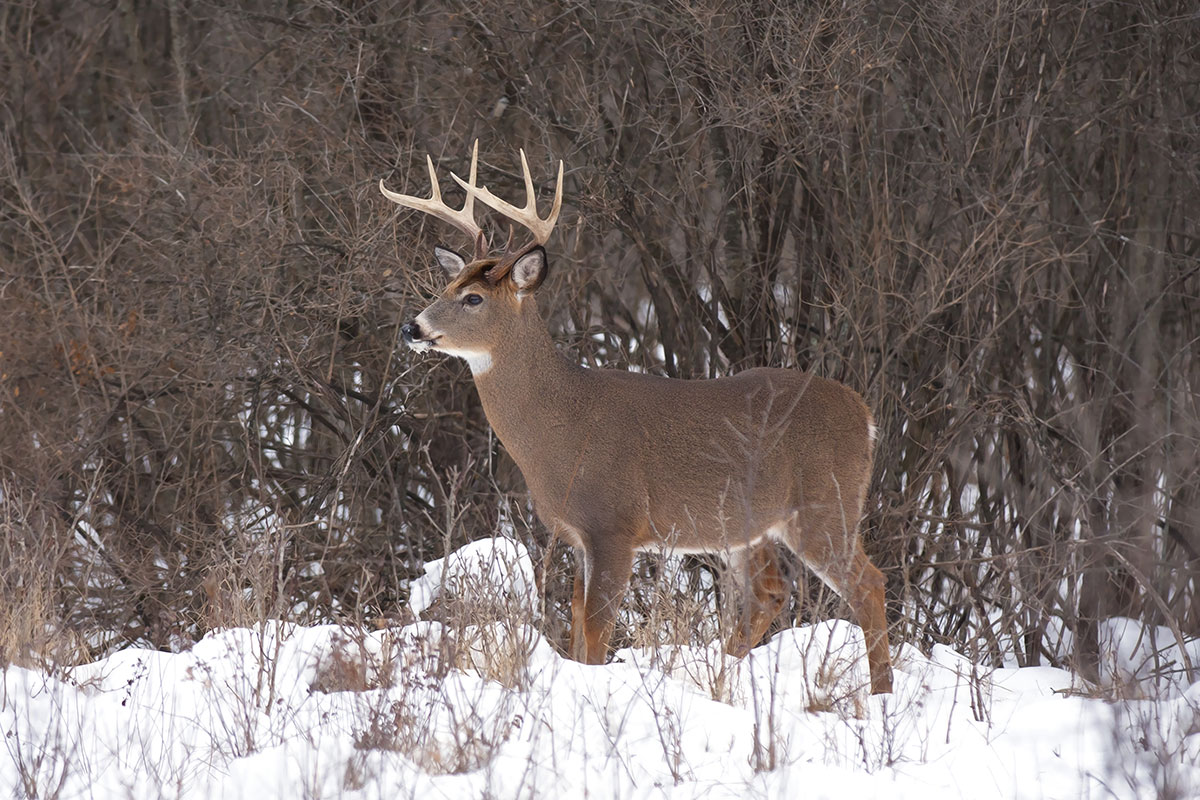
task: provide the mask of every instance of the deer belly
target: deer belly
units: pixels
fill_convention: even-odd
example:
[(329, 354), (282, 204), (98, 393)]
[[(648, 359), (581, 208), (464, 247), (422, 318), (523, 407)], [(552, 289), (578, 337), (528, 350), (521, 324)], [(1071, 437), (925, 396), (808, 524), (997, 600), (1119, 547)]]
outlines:
[(782, 540), (795, 517), (795, 513), (783, 519), (776, 513), (764, 518), (769, 521), (750, 521), (716, 517), (707, 524), (694, 514), (681, 517), (690, 521), (683, 524), (661, 521), (657, 524), (652, 524), (647, 536), (637, 542), (635, 549), (641, 552), (662, 552), (674, 554), (736, 553), (747, 548), (754, 547), (767, 540)]

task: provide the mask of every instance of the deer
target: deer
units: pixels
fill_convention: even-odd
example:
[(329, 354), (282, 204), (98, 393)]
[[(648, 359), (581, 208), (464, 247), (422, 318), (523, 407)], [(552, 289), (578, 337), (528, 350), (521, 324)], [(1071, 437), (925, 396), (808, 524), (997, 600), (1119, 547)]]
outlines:
[[(790, 588), (778, 565), (775, 542), (780, 542), (847, 602), (864, 634), (872, 694), (889, 693), (892, 687), (883, 575), (864, 552), (859, 529), (873, 464), (876, 424), (859, 393), (841, 383), (795, 369), (760, 367), (717, 378), (686, 380), (613, 369), (586, 368), (567, 359), (555, 346), (538, 305), (538, 292), (548, 273), (547, 245), (562, 207), (563, 164), (560, 159), (552, 208), (545, 218), (538, 214), (535, 185), (523, 149), (520, 153), (527, 203), (519, 209), (477, 183), (478, 143), (476, 139), (467, 180), (450, 173), (466, 195), (460, 210), (444, 203), (432, 157), (425, 156), (432, 190), (429, 198), (394, 193), (380, 180), (379, 189), (388, 200), (451, 225), (475, 242), (472, 258), (438, 244), (432, 255), (449, 280), (430, 305), (400, 327), (401, 338), (416, 352), (434, 351), (460, 358), (468, 365), (488, 423), (525, 478), (536, 515), (553, 537), (574, 547), (576, 559), (567, 655), (586, 664), (604, 664), (637, 552), (656, 551), (719, 555), (744, 586), (745, 608), (725, 649), (739, 658), (756, 646), (784, 607)], [(529, 232), (530, 239), (515, 248), (512, 224), (504, 251), (494, 252), (475, 217), (475, 200)]]

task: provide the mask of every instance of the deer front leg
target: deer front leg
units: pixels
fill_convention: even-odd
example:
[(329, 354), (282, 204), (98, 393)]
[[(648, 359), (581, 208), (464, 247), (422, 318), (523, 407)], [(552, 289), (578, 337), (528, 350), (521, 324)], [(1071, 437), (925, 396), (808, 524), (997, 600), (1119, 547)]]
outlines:
[(582, 635), (582, 623), (585, 613), (585, 583), (584, 579), (586, 555), (581, 549), (577, 553), (571, 609), (571, 622), (568, 647), (568, 656), (574, 660), (586, 663), (586, 652), (583, 645), (584, 639)]
[(773, 543), (769, 541), (729, 554), (726, 583), (728, 596), (736, 601), (732, 604), (738, 611), (726, 648), (727, 653), (739, 658), (743, 657), (762, 640), (763, 636), (782, 610), (787, 598), (788, 585), (780, 571), (778, 556)]
[(604, 664), (617, 613), (627, 588), (632, 570), (632, 549), (612, 547), (607, 548), (591, 548), (581, 551), (572, 602), (572, 627), (570, 643), (572, 657), (586, 664)]

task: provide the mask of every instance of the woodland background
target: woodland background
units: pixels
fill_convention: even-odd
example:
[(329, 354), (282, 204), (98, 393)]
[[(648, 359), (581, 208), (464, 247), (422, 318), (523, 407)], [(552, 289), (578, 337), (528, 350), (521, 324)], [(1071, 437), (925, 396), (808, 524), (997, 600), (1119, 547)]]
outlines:
[[(1062, 663), (1095, 674), (1098, 620), (1122, 614), (1171, 627), (1175, 637), (1200, 635), (1200, 17), (1192, 1), (811, 2), (435, 1), (82, 2), (15, 0), (0, 10), (0, 661), (78, 662), (132, 643), (180, 649), (212, 629), (271, 617), (384, 623), (401, 617), (407, 580), (449, 547), (502, 530), (544, 549), (518, 474), (488, 429), (464, 363), (412, 355), (397, 344), (397, 327), (438, 285), (429, 247), (451, 233), (382, 199), (376, 185), (426, 194), (425, 153), (439, 163), (448, 199), (479, 137), (482, 180), (504, 196), (519, 197), (517, 147), (525, 147), (539, 185), (548, 190), (557, 158), (567, 162), (565, 202), (542, 304), (560, 346), (577, 361), (689, 378), (722, 375), (763, 363), (808, 368), (860, 389), (876, 412), (881, 434), (865, 529), (868, 551), (887, 576), (893, 639), (923, 646), (947, 642), (983, 662)], [(546, 558), (547, 632), (563, 636), (570, 558), (561, 545)], [(659, 559), (642, 562), (629, 613), (651, 618)], [(674, 594), (711, 594), (710, 562), (693, 558)], [(808, 580), (792, 614), (846, 613)]]

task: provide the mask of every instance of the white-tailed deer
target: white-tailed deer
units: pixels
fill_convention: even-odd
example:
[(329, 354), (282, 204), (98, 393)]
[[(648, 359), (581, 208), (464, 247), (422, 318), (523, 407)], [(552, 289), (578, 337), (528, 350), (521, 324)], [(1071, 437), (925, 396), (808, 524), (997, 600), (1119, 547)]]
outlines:
[[(488, 421), (525, 476), (538, 516), (551, 531), (575, 547), (578, 563), (572, 607), (571, 655), (589, 664), (603, 663), (637, 550), (719, 553), (744, 572), (749, 606), (727, 648), (740, 656), (755, 645), (784, 605), (787, 589), (776, 562), (772, 540), (781, 541), (849, 603), (866, 637), (872, 693), (890, 692), (892, 684), (882, 574), (868, 560), (857, 532), (872, 466), (875, 429), (870, 412), (859, 394), (839, 383), (790, 369), (760, 368), (713, 380), (678, 380), (613, 370), (585, 369), (566, 360), (554, 346), (538, 309), (536, 291), (547, 275), (546, 243), (562, 206), (562, 162), (553, 207), (546, 219), (538, 216), (532, 179), (523, 151), (521, 155), (527, 198), (525, 208), (515, 208), (476, 183), (477, 142), (467, 182), (452, 174), (467, 194), (461, 211), (444, 204), (431, 158), (427, 160), (433, 192), (428, 200), (381, 190), (392, 202), (433, 215), (465, 232), (476, 244), (472, 260), (438, 246), (433, 255), (451, 279), (435, 301), (401, 329), (403, 337), (416, 351), (435, 350), (464, 358), (469, 365)], [(473, 212), (476, 198), (534, 234), (524, 246), (491, 256)]]

